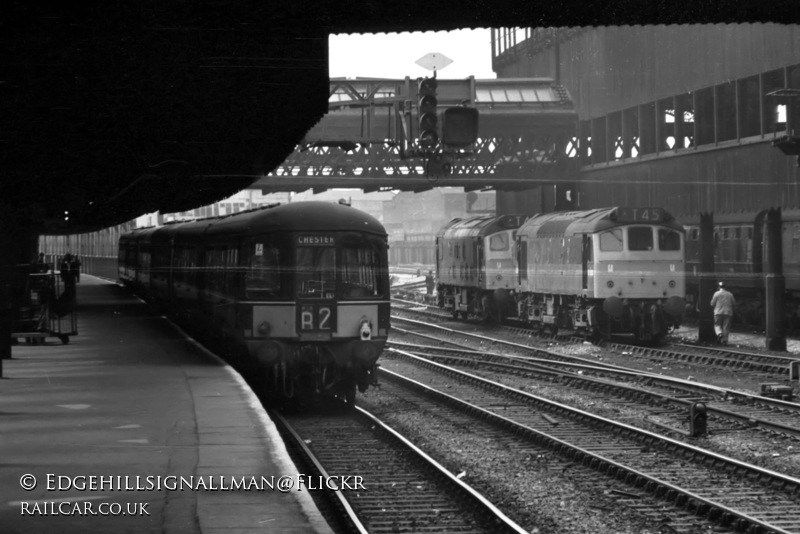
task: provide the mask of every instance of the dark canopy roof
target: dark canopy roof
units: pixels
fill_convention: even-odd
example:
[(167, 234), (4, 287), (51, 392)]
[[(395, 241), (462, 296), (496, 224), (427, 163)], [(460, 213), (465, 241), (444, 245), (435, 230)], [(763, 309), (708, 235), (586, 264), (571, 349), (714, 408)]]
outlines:
[(787, 17), (778, 1), (769, 13), (759, 14), (748, 2), (700, 2), (685, 0), (685, 5), (614, 0), (543, 3), (526, 0), (508, 0), (494, 7), (482, 0), (381, 2), (363, 0), (341, 3), (305, 0), (284, 2), (163, 0), (74, 2), (12, 1), (4, 3), (0, 26), (2, 69), (0, 76), (0, 211), (5, 223), (57, 234), (86, 231), (119, 223), (149, 211), (181, 211), (220, 200), (242, 189), (282, 162), (307, 130), (326, 113), (328, 92), (327, 43), (329, 34), (454, 29), (475, 27), (564, 26), (630, 23), (717, 22), (734, 19)]

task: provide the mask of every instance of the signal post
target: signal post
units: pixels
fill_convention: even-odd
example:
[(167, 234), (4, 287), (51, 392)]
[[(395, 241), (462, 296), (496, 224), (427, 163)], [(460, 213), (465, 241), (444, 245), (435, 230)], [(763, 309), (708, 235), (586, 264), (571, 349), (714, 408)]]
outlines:
[(477, 141), (479, 112), (476, 108), (468, 107), (464, 104), (444, 109), (440, 114), (438, 110), (438, 82), (436, 76), (438, 70), (450, 64), (452, 60), (440, 54), (431, 53), (417, 60), (417, 64), (434, 72), (432, 77), (420, 78), (417, 82), (417, 134), (415, 147), (406, 147), (403, 157), (420, 157), (424, 159), (425, 174), (429, 180), (433, 181), (451, 174), (456, 160), (471, 154), (470, 147)]

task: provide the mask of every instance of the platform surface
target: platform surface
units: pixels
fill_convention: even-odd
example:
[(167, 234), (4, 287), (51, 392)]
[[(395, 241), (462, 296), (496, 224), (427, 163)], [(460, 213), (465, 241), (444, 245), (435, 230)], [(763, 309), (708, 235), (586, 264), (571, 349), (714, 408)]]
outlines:
[[(0, 381), (0, 530), (3, 534), (96, 533), (191, 533), (214, 534), (273, 533), (331, 533), (306, 490), (278, 491), (277, 482), (283, 475), (297, 479), (298, 468), (291, 462), (272, 422), (238, 374), (118, 285), (85, 275), (78, 286), (78, 333), (65, 344), (53, 336), (40, 345), (20, 344), (12, 347), (12, 359), (3, 361), (3, 377)], [(275, 481), (275, 489), (268, 489), (267, 480)]]

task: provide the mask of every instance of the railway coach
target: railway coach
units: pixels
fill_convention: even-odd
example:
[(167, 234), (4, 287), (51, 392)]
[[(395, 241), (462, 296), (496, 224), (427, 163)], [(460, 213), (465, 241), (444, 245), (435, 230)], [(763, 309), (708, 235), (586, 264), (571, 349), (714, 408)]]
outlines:
[(121, 236), (119, 243), (119, 277), (146, 299), (165, 309), (178, 323), (222, 353), (272, 397), (285, 398), (325, 395), (342, 397), (352, 402), (357, 388), (363, 393), (375, 379), (376, 366), (389, 332), (389, 288), (387, 234), (376, 218), (345, 205), (319, 202), (300, 202), (273, 206), (233, 215), (137, 230)]
[[(723, 281), (736, 297), (737, 305), (735, 319), (753, 328), (764, 329), (765, 284), (767, 265), (765, 245), (767, 210), (753, 211), (721, 212), (713, 214), (713, 251), (715, 272), (711, 274), (714, 280)], [(800, 333), (800, 209), (782, 209), (781, 214), (781, 272), (784, 277), (784, 299), (786, 327), (789, 333)], [(697, 314), (702, 269), (701, 260), (700, 215), (696, 214), (682, 218), (686, 228), (687, 272), (687, 299), (692, 305), (691, 310)]]

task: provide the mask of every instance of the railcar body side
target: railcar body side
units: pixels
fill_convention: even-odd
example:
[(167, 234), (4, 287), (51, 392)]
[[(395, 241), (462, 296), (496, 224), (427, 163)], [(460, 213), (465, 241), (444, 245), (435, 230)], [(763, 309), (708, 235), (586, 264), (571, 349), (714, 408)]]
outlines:
[(118, 250), (118, 271), (119, 279), (125, 284), (144, 294), (149, 290), (150, 280), (150, 271), (149, 267), (151, 256), (151, 243), (152, 236), (158, 228), (154, 227), (147, 227), (134, 230), (120, 236)]
[(136, 286), (147, 298), (162, 306), (200, 338), (220, 348), (234, 364), (257, 376), (270, 394), (280, 397), (319, 394), (353, 396), (357, 387), (363, 391), (374, 381), (377, 360), (385, 345), (389, 329), (389, 288), (387, 235), (381, 224), (375, 218), (347, 206), (317, 202), (301, 202), (224, 217), (159, 227), (147, 233), (147, 243), (139, 243), (137, 232), (120, 238), (120, 277), (126, 283), (138, 278)]
[[(764, 257), (765, 221), (766, 211), (743, 211), (731, 213), (714, 213), (713, 220), (714, 272), (709, 274), (716, 281), (723, 281), (735, 294), (737, 301), (737, 319), (749, 325), (764, 326), (764, 273), (766, 267)], [(782, 268), (785, 284), (785, 302), (789, 330), (800, 330), (800, 209), (781, 210), (782, 228)], [(699, 215), (684, 218), (687, 237), (687, 298), (692, 305), (693, 310), (697, 310), (700, 280), (702, 276), (700, 229)]]

